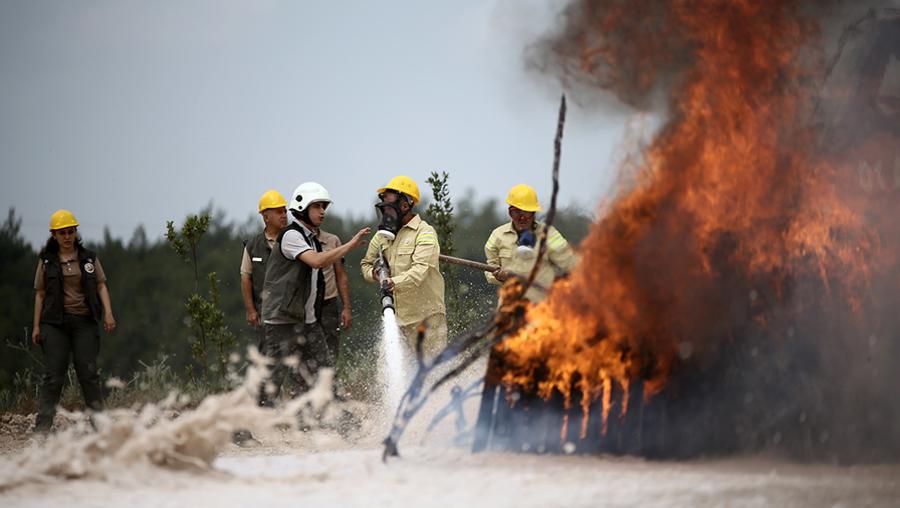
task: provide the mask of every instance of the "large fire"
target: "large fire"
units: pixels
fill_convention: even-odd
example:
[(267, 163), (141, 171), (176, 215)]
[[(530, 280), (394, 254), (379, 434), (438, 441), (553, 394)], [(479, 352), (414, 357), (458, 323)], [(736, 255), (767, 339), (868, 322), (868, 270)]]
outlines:
[[(867, 324), (864, 308), (875, 278), (894, 265), (870, 196), (859, 190), (858, 171), (829, 149), (823, 130), (815, 120), (826, 67), (821, 27), (802, 1), (786, 0), (671, 1), (657, 0), (600, 0), (575, 4), (566, 11), (567, 30), (551, 46), (568, 78), (605, 89), (632, 106), (645, 109), (661, 94), (667, 103), (666, 122), (644, 152), (633, 185), (616, 198), (579, 247), (582, 263), (571, 277), (556, 284), (547, 300), (527, 310), (528, 325), (495, 348), (504, 386), (546, 398), (561, 393), (567, 406), (577, 400), (584, 409), (583, 434), (591, 404), (602, 403), (605, 429), (613, 386), (621, 387), (626, 397), (631, 383), (643, 383), (645, 398), (659, 393), (686, 362), (702, 367), (735, 340), (736, 323), (752, 322), (776, 341), (792, 341), (794, 330), (785, 324), (812, 308), (837, 309), (860, 335)], [(800, 292), (801, 281), (812, 281), (816, 291)]]

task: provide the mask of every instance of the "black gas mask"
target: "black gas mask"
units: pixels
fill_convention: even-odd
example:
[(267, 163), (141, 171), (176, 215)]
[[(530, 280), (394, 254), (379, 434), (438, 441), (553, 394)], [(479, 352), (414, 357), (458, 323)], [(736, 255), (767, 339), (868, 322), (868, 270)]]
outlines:
[[(405, 214), (402, 210), (401, 203), (405, 201), (410, 204), (407, 197), (402, 194), (391, 192), (384, 192), (379, 195), (380, 202), (374, 205), (380, 216), (377, 233), (385, 237), (390, 240), (394, 239), (402, 226), (402, 220)], [(396, 200), (390, 201), (386, 199), (388, 195), (396, 196)]]

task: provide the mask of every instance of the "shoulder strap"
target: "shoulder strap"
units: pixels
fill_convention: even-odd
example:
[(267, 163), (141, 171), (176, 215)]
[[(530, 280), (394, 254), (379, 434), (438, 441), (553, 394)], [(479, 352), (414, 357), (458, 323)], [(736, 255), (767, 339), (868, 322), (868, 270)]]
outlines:
[(280, 244), (284, 236), (288, 231), (292, 230), (297, 231), (303, 234), (302, 229), (296, 222), (292, 222), (291, 224), (282, 230), (276, 238), (276, 242)]
[(88, 260), (92, 262), (96, 260), (96, 254), (89, 249), (86, 248), (79, 251), (79, 258), (81, 262)]

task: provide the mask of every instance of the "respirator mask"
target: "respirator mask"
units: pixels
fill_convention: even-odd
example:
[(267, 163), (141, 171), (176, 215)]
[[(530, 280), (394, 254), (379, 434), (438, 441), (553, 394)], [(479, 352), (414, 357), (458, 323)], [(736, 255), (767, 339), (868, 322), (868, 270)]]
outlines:
[(536, 238), (533, 230), (528, 229), (518, 233), (517, 246), (517, 256), (523, 259), (532, 259), (535, 255)]
[[(380, 202), (375, 205), (376, 210), (380, 216), (380, 220), (377, 230), (377, 234), (381, 235), (390, 240), (394, 239), (402, 226), (402, 219), (404, 214), (401, 208), (401, 203), (406, 197), (397, 193), (390, 193), (386, 192), (379, 194)], [(396, 196), (394, 200), (390, 201), (386, 199), (390, 195)]]

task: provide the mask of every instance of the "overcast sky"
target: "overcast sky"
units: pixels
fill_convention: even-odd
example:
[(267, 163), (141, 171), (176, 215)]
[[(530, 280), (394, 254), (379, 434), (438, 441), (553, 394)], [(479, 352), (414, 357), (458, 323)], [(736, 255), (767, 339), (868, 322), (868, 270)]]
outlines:
[[(552, 78), (526, 71), (524, 49), (555, 24), (560, 0), (345, 1), (125, 0), (0, 0), (0, 205), (23, 216), (23, 231), (33, 245), (44, 241), (51, 212), (64, 207), (76, 213), (85, 239), (100, 239), (104, 225), (126, 241), (141, 223), (152, 239), (161, 236), (166, 219), (180, 220), (211, 202), (239, 223), (251, 216), (261, 193), (272, 187), (287, 195), (302, 181), (316, 180), (330, 189), (337, 212), (373, 215), (374, 191), (396, 173), (412, 176), (426, 192), (425, 177), (433, 170), (450, 172), (452, 194), (503, 198), (511, 185), (523, 182), (536, 186), (542, 199), (549, 197), (552, 144), (560, 90)], [(609, 186), (623, 119), (573, 107), (570, 111), (563, 156), (561, 201), (592, 211)]]

